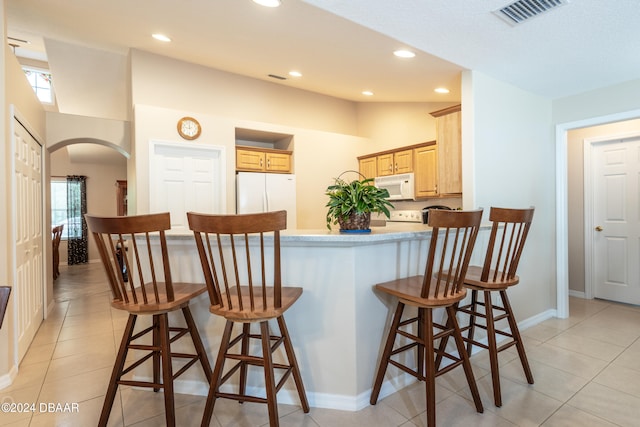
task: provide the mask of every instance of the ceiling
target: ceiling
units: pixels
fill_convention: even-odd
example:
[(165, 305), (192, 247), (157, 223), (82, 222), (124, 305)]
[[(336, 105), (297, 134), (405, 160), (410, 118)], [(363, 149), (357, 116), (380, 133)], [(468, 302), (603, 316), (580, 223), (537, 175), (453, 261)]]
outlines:
[[(599, 0), (576, 0), (514, 27), (497, 18), (492, 12), (506, 5), (509, 0), (405, 0), (398, 2), (383, 0), (284, 0), (281, 7), (274, 9), (261, 7), (248, 0), (109, 0), (5, 0), (8, 36), (32, 41), (32, 45), (18, 46), (16, 54), (32, 55), (46, 38), (125, 54), (131, 47), (263, 80), (359, 102), (454, 102), (460, 100), (459, 83), (461, 70), (473, 69), (546, 98), (562, 97), (638, 78), (640, 74), (640, 56), (636, 48), (640, 35), (640, 17), (637, 0), (606, 2)], [(418, 54), (414, 59), (398, 59), (391, 54), (397, 48), (410, 48)], [(153, 40), (150, 33), (164, 32), (173, 40), (169, 45)], [(437, 95), (433, 90), (441, 85), (452, 89), (449, 95)], [(287, 73), (295, 68), (304, 75), (299, 78), (288, 77)], [(273, 80), (268, 74), (287, 76), (287, 80)], [(362, 90), (373, 90), (374, 96), (364, 97)]]

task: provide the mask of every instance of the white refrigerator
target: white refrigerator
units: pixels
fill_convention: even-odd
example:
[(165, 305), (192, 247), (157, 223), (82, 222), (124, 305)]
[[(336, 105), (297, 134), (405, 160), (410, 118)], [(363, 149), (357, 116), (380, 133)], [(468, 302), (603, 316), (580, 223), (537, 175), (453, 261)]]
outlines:
[(236, 199), (237, 213), (254, 213), (283, 210), (287, 210), (287, 229), (296, 229), (296, 187), (294, 174), (261, 173), (247, 172), (238, 172), (236, 176)]

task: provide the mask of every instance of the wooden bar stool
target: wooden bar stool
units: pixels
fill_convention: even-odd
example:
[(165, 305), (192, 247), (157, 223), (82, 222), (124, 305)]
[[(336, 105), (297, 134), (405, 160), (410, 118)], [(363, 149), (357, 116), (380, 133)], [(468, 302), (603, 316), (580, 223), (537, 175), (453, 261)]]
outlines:
[[(470, 211), (457, 211), (431, 210), (427, 222), (433, 227), (424, 275), (399, 279), (375, 285), (376, 290), (395, 296), (399, 299), (386, 342), (372, 391), (370, 403), (376, 405), (387, 367), (390, 363), (426, 383), (427, 417), (428, 425), (432, 427), (436, 426), (435, 405), (435, 378), (462, 364), (477, 412), (483, 412), (483, 408), (470, 364), (455, 315), (454, 305), (465, 297), (466, 293), (463, 283), (482, 217), (482, 210)], [(391, 357), (414, 348), (417, 350), (417, 368), (406, 366)], [(448, 353), (435, 347), (435, 341), (441, 341), (453, 335), (458, 350), (457, 354)], [(448, 319), (446, 326), (433, 322), (433, 312), (434, 308), (445, 308)], [(406, 304), (418, 308), (418, 316), (405, 320), (401, 320)], [(441, 369), (436, 369), (435, 360), (436, 353), (451, 360), (451, 364)], [(395, 339), (399, 335), (413, 342), (394, 349)], [(406, 327), (415, 323), (416, 332)]]
[[(211, 302), (210, 311), (227, 319), (210, 386), (202, 422), (202, 426), (208, 427), (217, 397), (268, 404), (269, 425), (274, 427), (279, 425), (276, 394), (292, 374), (303, 409), (308, 414), (309, 407), (301, 376), (284, 318), (284, 314), (302, 294), (302, 287), (283, 287), (281, 283), (280, 231), (286, 229), (286, 211), (256, 214), (232, 215), (211, 215), (187, 213), (190, 228), (194, 233)], [(247, 370), (248, 366), (263, 366), (266, 398), (246, 394)], [(222, 392), (220, 387), (239, 370), (239, 393)], [(282, 343), (289, 363), (273, 363), (272, 355)], [(258, 355), (250, 354), (251, 339), (260, 340), (262, 352)], [(275, 318), (281, 335), (272, 335), (268, 321)], [(256, 322), (260, 327), (260, 334), (252, 334), (249, 327)], [(241, 324), (241, 332), (232, 339), (232, 331), (235, 324)], [(226, 360), (235, 364), (223, 375)], [(284, 373), (276, 384), (275, 368)], [(231, 351), (239, 343), (240, 350)]]
[[(515, 345), (528, 382), (533, 385), (534, 379), (526, 355), (515, 317), (506, 292), (508, 288), (519, 283), (519, 277), (515, 274), (531, 224), (535, 208), (523, 209), (511, 209), (491, 207), (489, 219), (493, 223), (483, 266), (469, 266), (464, 282), (466, 287), (471, 290), (471, 303), (456, 308), (458, 312), (469, 314), (469, 324), (461, 329), (467, 333), (464, 339), (467, 344), (467, 353), (471, 355), (474, 344), (489, 351), (495, 406), (502, 406), (499, 374), (498, 353)], [(476, 327), (486, 331), (487, 345), (474, 338)], [(496, 329), (496, 322), (507, 319), (508, 329), (502, 330)], [(493, 302), (491, 296), (493, 292), (498, 292), (501, 300), (501, 305)], [(505, 337), (509, 340), (498, 347), (497, 339), (498, 335)], [(478, 297), (481, 293), (483, 297), (481, 302)]]
[[(115, 363), (98, 425), (106, 426), (119, 385), (153, 388), (156, 392), (163, 388), (164, 394), (166, 426), (175, 426), (175, 417), (173, 381), (195, 363), (200, 362), (208, 382), (212, 377), (212, 371), (201, 339), (189, 308), (189, 301), (207, 290), (204, 284), (176, 283), (172, 281), (165, 235), (165, 231), (170, 229), (170, 213), (146, 215), (104, 218), (86, 215), (87, 224), (95, 238), (113, 296), (112, 307), (129, 312), (128, 320)], [(153, 362), (153, 382), (122, 380), (123, 376), (149, 359)], [(197, 354), (171, 352), (171, 345), (186, 334), (190, 335)], [(182, 311), (187, 327), (169, 327), (168, 312)], [(121, 251), (121, 256), (129, 276), (126, 283), (116, 255), (118, 245), (124, 245), (124, 239), (129, 240), (129, 251)], [(152, 316), (152, 326), (134, 334), (135, 323), (139, 315)], [(125, 368), (125, 362), (129, 349), (147, 351), (145, 355)], [(154, 258), (151, 248), (150, 233), (158, 233), (162, 256)], [(172, 358), (186, 359), (187, 363), (174, 374), (172, 364)], [(151, 345), (133, 342), (151, 333)], [(135, 236), (147, 240), (139, 246)]]

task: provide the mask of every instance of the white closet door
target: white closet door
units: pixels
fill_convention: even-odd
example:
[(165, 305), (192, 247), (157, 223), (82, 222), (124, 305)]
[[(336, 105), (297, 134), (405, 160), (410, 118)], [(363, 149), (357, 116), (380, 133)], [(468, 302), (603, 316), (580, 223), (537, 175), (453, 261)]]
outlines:
[(150, 162), (150, 212), (171, 212), (172, 230), (181, 231), (189, 231), (186, 215), (187, 211), (192, 211), (204, 213), (225, 213), (226, 185), (224, 171), (224, 149), (220, 147), (152, 142)]
[(14, 119), (13, 149), (14, 153), (14, 168), (13, 193), (15, 197), (14, 209), (15, 227), (14, 231), (15, 241), (15, 282), (13, 292), (18, 354), (18, 363), (22, 360), (43, 319), (44, 309), (43, 297), (44, 289), (43, 229), (42, 212), (43, 206), (42, 147), (22, 125), (18, 120)]

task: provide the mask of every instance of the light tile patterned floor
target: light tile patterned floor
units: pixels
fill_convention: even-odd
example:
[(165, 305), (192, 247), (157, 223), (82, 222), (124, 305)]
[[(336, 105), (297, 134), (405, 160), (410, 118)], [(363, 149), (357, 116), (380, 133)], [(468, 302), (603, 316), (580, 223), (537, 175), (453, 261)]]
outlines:
[[(601, 301), (570, 298), (570, 319), (551, 319), (524, 331), (527, 351), (536, 382), (533, 386), (526, 384), (517, 355), (510, 350), (500, 355), (503, 407), (493, 406), (491, 382), (488, 372), (488, 358), (485, 353), (476, 354), (471, 359), (485, 409), (483, 414), (475, 413), (461, 368), (437, 379), (437, 419), (441, 426), (638, 426), (640, 416), (640, 308)], [(52, 314), (42, 325), (20, 368), (18, 376), (10, 387), (0, 391), (0, 402), (42, 403), (47, 402), (79, 402), (79, 413), (0, 414), (0, 426), (87, 426), (96, 425), (115, 354), (127, 316), (110, 308), (100, 263), (87, 266), (61, 266), (61, 275), (55, 286), (56, 304)], [(281, 426), (326, 427), (354, 426), (381, 427), (409, 427), (426, 425), (424, 385), (416, 383), (357, 413), (313, 408), (305, 415), (298, 406), (280, 405)], [(164, 424), (162, 394), (121, 387), (110, 420), (112, 426), (156, 426)], [(265, 405), (246, 403), (242, 405), (221, 399), (217, 403), (211, 425), (242, 427), (269, 425)], [(199, 426), (205, 398), (200, 396), (176, 395), (177, 421), (179, 426)]]

